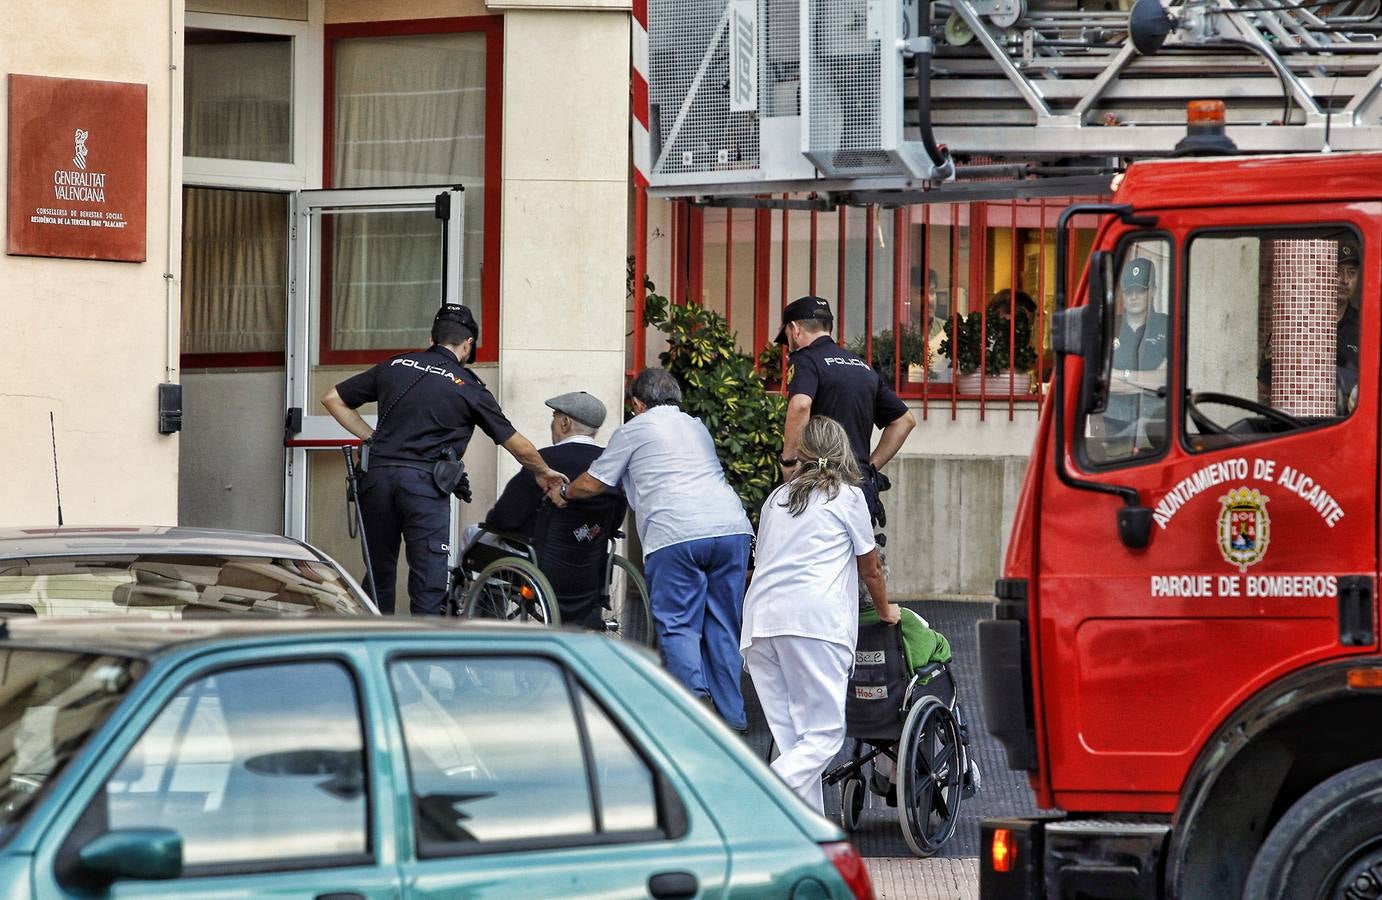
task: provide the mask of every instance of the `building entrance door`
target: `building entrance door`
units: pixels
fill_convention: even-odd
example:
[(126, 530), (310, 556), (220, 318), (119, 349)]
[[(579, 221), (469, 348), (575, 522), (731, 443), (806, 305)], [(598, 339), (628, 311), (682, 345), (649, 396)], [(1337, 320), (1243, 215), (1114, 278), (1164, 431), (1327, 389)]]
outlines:
[[(395, 353), (427, 347), (432, 317), (441, 302), (462, 303), (463, 188), (446, 186), (301, 191), (295, 195), (290, 240), (292, 268), (288, 310), (285, 439), (285, 533), (317, 545), (362, 579), (363, 563), (357, 538), (349, 535), (343, 448), (359, 443), (328, 414), (319, 399), (336, 383)], [(397, 597), (406, 598), (406, 564), (400, 560)], [(451, 549), (455, 554), (457, 511), (453, 497)], [(359, 410), (373, 425), (376, 411), (372, 404)]]

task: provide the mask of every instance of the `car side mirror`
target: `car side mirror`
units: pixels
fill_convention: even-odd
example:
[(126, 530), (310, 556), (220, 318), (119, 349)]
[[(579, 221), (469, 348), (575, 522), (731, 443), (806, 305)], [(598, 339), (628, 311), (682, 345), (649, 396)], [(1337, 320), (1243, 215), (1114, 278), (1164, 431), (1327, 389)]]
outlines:
[(103, 883), (109, 883), (120, 879), (165, 880), (179, 877), (183, 870), (183, 845), (181, 837), (175, 830), (163, 828), (143, 828), (111, 831), (88, 842), (77, 852), (81, 867), (87, 875)]

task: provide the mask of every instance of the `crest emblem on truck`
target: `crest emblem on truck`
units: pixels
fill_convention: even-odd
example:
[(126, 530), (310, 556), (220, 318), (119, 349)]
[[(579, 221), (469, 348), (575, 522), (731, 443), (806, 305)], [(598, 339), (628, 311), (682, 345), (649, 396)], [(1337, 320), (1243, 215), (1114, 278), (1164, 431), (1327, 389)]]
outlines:
[(1230, 491), (1220, 498), (1221, 509), (1217, 524), (1217, 532), (1219, 548), (1224, 559), (1244, 572), (1264, 557), (1270, 543), (1270, 517), (1266, 508), (1269, 499), (1258, 490), (1244, 486)]

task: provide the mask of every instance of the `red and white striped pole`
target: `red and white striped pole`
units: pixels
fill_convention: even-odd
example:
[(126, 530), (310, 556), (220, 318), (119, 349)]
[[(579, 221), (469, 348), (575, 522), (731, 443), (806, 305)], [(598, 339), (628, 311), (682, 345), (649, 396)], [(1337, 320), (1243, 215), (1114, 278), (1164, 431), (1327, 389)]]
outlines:
[(634, 259), (632, 371), (636, 373), (644, 367), (646, 356), (646, 327), (644, 323), (644, 311), (646, 294), (644, 285), (647, 267), (647, 188), (649, 184), (650, 160), (648, 64), (648, 0), (633, 0), (631, 36), (631, 141), (634, 190)]

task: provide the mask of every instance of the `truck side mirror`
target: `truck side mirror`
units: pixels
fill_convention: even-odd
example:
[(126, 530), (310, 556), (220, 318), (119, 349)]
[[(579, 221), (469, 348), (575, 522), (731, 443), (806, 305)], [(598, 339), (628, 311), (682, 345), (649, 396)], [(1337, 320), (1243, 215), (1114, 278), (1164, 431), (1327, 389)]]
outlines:
[(1110, 330), (1114, 322), (1113, 256), (1105, 251), (1094, 251), (1089, 267), (1087, 307), (1095, 311), (1086, 332), (1083, 353), (1085, 364), (1081, 387), (1081, 410), (1086, 414), (1099, 413), (1106, 409), (1111, 377), (1113, 341)]
[(1091, 257), (1088, 280), (1088, 301), (1084, 306), (1056, 311), (1054, 317), (1052, 335), (1053, 348), (1057, 354), (1076, 355), (1084, 361), (1079, 397), (1079, 412), (1083, 414), (1097, 413), (1106, 408), (1112, 361), (1112, 342), (1106, 333), (1107, 324), (1113, 321), (1113, 296), (1109, 287), (1112, 283), (1112, 257), (1105, 251), (1095, 251)]

